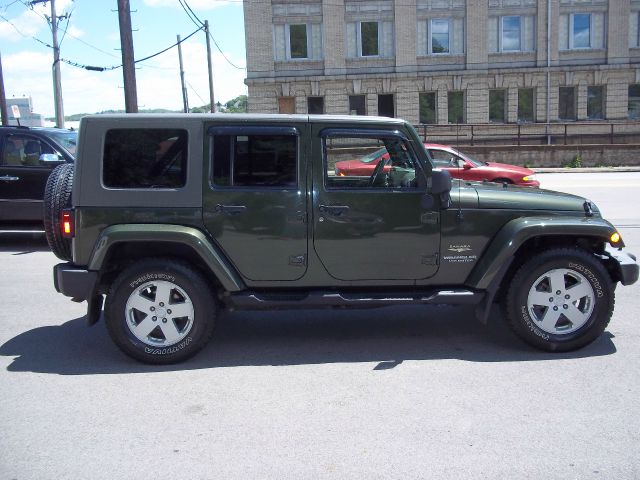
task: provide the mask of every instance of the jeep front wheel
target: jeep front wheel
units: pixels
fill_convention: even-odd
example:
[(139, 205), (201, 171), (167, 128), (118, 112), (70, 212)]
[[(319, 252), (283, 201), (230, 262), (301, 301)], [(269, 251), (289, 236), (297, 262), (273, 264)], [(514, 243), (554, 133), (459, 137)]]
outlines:
[(209, 340), (213, 331), (216, 308), (209, 286), (203, 276), (189, 266), (177, 261), (166, 259), (150, 259), (140, 261), (122, 272), (114, 282), (107, 297), (105, 308), (106, 323), (112, 339), (121, 350), (130, 356), (145, 363), (162, 364), (174, 363), (187, 359), (199, 351)]
[(529, 344), (543, 350), (561, 352), (578, 349), (594, 341), (608, 325), (614, 306), (614, 290), (612, 282), (605, 268), (593, 255), (579, 249), (554, 249), (533, 257), (522, 265), (512, 280), (507, 296), (507, 314), (509, 323), (516, 334)]

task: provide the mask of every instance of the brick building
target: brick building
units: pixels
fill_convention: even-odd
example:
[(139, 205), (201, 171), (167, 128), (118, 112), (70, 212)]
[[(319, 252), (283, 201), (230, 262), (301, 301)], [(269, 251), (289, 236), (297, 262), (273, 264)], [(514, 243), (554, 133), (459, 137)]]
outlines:
[(404, 118), (414, 123), (546, 122), (572, 120), (619, 120), (640, 117), (640, 0), (244, 0), (247, 64), (248, 107), (250, 112), (313, 113), (384, 115)]

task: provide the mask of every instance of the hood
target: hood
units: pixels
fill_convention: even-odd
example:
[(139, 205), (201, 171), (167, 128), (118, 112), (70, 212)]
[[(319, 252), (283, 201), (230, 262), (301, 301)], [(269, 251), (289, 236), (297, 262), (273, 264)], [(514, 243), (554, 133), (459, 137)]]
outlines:
[(528, 168), (510, 164), (499, 163), (491, 162), (487, 162), (486, 165), (488, 167), (499, 169), (499, 170), (512, 172), (518, 175), (527, 176), (534, 175), (535, 173), (534, 171)]
[(560, 211), (585, 212), (584, 201), (590, 202), (594, 216), (600, 216), (599, 212), (594, 203), (582, 197), (566, 193), (542, 189), (535, 189), (510, 185), (506, 186), (490, 182), (474, 182), (472, 186), (476, 189), (478, 196), (478, 206), (482, 209), (503, 209), (526, 210)]

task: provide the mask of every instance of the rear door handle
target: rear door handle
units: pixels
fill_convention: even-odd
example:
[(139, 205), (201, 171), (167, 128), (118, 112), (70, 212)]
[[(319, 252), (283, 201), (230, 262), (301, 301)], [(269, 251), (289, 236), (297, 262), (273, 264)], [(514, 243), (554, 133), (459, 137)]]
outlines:
[(214, 210), (218, 213), (229, 215), (235, 215), (240, 214), (246, 212), (247, 207), (243, 205), (227, 205), (217, 204)]
[(0, 176), (0, 180), (7, 182), (17, 181), (21, 178), (20, 177), (4, 175), (6, 176)]
[(320, 205), (319, 208), (320, 213), (323, 213), (327, 215), (336, 216), (341, 216), (349, 211), (349, 206), (335, 205), (330, 206), (326, 205)]

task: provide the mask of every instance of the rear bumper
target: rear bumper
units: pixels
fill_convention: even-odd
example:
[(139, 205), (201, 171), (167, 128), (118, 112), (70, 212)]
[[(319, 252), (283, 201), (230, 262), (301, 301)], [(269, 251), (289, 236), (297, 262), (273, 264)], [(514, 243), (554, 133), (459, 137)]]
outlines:
[(608, 245), (605, 251), (606, 256), (610, 258), (608, 261), (612, 264), (617, 277), (623, 286), (630, 285), (636, 282), (639, 276), (639, 267), (636, 261), (636, 257), (622, 249), (616, 249)]
[(75, 266), (70, 263), (61, 263), (54, 266), (53, 274), (54, 278), (54, 284), (56, 291), (68, 297), (70, 297), (75, 301), (80, 301), (87, 300), (93, 297), (98, 279), (98, 272), (94, 271), (90, 271), (80, 267)]

